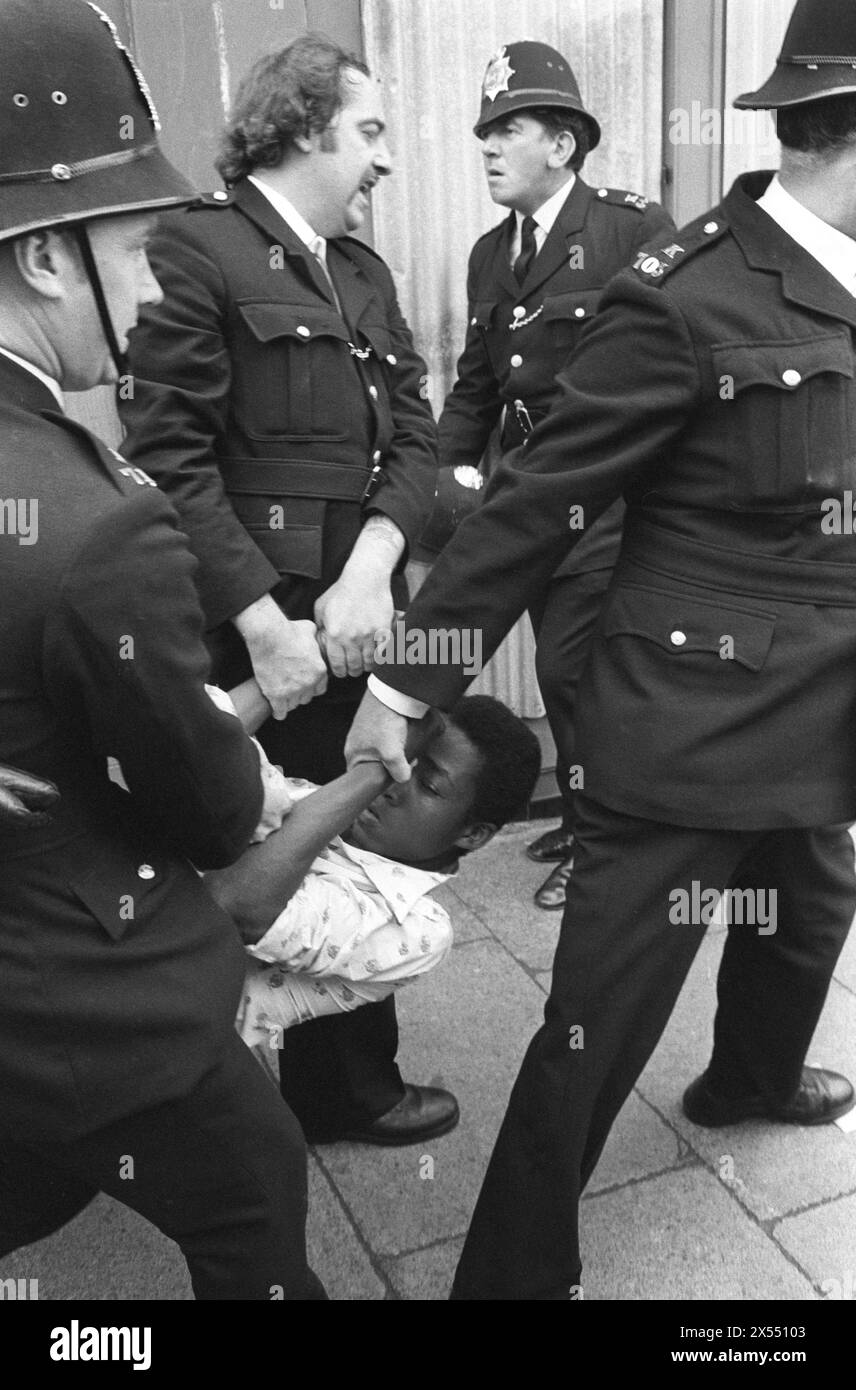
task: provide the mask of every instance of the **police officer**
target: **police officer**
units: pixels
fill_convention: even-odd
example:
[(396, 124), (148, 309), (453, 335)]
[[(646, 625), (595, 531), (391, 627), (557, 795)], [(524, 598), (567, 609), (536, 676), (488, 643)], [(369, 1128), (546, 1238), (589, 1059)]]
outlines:
[[(373, 250), (347, 234), (363, 225), (371, 189), (392, 169), (379, 90), (361, 62), (321, 36), (308, 35), (258, 61), (240, 86), (218, 163), (228, 186), (165, 221), (151, 252), (165, 301), (147, 310), (132, 338), (133, 398), (119, 401), (129, 433), (124, 450), (168, 491), (199, 561), (197, 581), (221, 685), (231, 686), (254, 673), (275, 714), (258, 735), (273, 761), (294, 775), (325, 783), (344, 771), (343, 741), (363, 690), (377, 631), (387, 629), (407, 599), (402, 575), (408, 547), (422, 530), (432, 502), (436, 476), (436, 429), (424, 389), (425, 371), (398, 305), (391, 274)], [(444, 1089), (404, 1084), (395, 1061), (398, 1037), (393, 998), (354, 1013), (312, 1021), (285, 1035), (280, 1064), (283, 1093), (314, 1142), (350, 1138), (385, 1144), (416, 1142), (447, 1131), (458, 1121), (456, 1099)], [(317, 622), (318, 644), (306, 631)]]
[[(600, 144), (600, 124), (584, 108), (570, 63), (545, 43), (526, 41), (503, 46), (487, 65), (475, 135), (480, 139), (489, 191), (494, 202), (511, 210), (508, 219), (479, 239), (470, 256), (467, 290), (469, 323), (464, 350), (439, 423), (441, 467), (453, 470), (463, 465), (478, 466), (494, 427), (500, 422), (502, 451), (517, 447), (546, 412), (556, 391), (555, 380), (595, 313), (604, 287), (646, 241), (674, 229), (667, 212), (638, 193), (586, 185), (580, 173), (588, 153)], [(556, 778), (563, 808), (562, 825), (537, 838), (527, 849), (532, 859), (560, 862), (534, 896), (538, 907), (562, 909), (572, 864), (574, 787), (581, 784), (575, 765), (574, 706), (577, 685), (620, 542), (623, 503), (617, 502), (599, 519), (529, 607), (537, 639), (537, 674), (557, 752)]]
[[(305, 1255), (306, 1163), (300, 1129), (233, 1030), (245, 962), (235, 926), (208, 895), (194, 867), (225, 866), (246, 847), (264, 805), (258, 757), (235, 718), (216, 709), (203, 690), (208, 666), (189, 550), (170, 503), (148, 478), (64, 415), (63, 392), (115, 381), (124, 369), (122, 353), (141, 304), (161, 297), (144, 250), (157, 209), (187, 203), (194, 193), (158, 150), (157, 119), (145, 83), (107, 16), (82, 0), (4, 0), (0, 14), (0, 444), (4, 490), (28, 516), (27, 543), (7, 530), (1, 538), (0, 760), (22, 771), (10, 785), (27, 803), (36, 782), (54, 782), (60, 793), (46, 824), (0, 827), (0, 952), (4, 992), (0, 1018), (0, 1255), (48, 1235), (103, 1190), (145, 1216), (181, 1246), (198, 1299), (302, 1299), (324, 1296)], [(273, 787), (263, 809), (276, 822), (288, 805)], [(119, 759), (130, 794), (108, 779), (108, 756)]]
[[(696, 1125), (717, 1127), (755, 1116), (804, 1125), (827, 1123), (853, 1106), (854, 1089), (842, 1075), (803, 1064), (856, 903), (853, 850), (846, 825), (856, 818), (856, 570), (852, 550), (852, 502), (856, 481), (856, 14), (829, 0), (798, 0), (774, 77), (740, 106), (776, 109), (782, 171), (741, 176), (723, 202), (614, 279), (542, 425), (492, 479), (485, 502), (452, 539), (407, 617), (417, 627), (481, 626), (489, 653), (568, 548), (567, 514), (573, 506), (597, 515), (621, 493), (628, 500), (622, 550), (578, 694), (578, 735), (587, 788), (577, 801), (576, 856), (545, 1015), (517, 1079), (464, 1247), (453, 1296), (463, 1299), (563, 1300), (579, 1294), (578, 1201), (616, 1116), (659, 1038), (717, 904), (730, 924), (720, 969), (712, 1062), (684, 1093), (684, 1111)], [(445, 708), (466, 682), (461, 669), (410, 670), (384, 665), (349, 738), (351, 759), (381, 756), (399, 780), (408, 775), (400, 750), (405, 720), (383, 701), (418, 715), (426, 701)]]

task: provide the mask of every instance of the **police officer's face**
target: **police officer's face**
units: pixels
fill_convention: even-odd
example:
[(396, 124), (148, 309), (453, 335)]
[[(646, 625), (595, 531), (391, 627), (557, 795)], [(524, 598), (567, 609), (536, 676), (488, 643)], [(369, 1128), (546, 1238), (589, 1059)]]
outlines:
[(349, 97), (332, 124), (316, 138), (317, 144), (313, 154), (313, 175), (317, 178), (316, 193), (319, 208), (312, 224), (317, 233), (326, 237), (341, 235), (355, 230), (362, 225), (369, 207), (369, 193), (379, 178), (391, 172), (391, 158), (385, 137), (385, 127), (379, 91), (375, 82), (356, 70), (350, 70), (345, 74), (344, 89)]
[(491, 123), (482, 134), (482, 152), (490, 195), (495, 203), (529, 214), (534, 213), (556, 190), (559, 183), (567, 178), (571, 170), (565, 163), (568, 157), (567, 147), (562, 153), (562, 140), (573, 150), (573, 138), (568, 132), (559, 137), (551, 135), (539, 121), (525, 112), (518, 112)]
[[(120, 350), (126, 351), (129, 333), (136, 323), (142, 305), (160, 303), (163, 296), (149, 264), (146, 252), (147, 244), (156, 224), (156, 217), (131, 215), (95, 221), (89, 224), (89, 237)], [(104, 336), (91, 288), (81, 268), (81, 285), (78, 297), (79, 323), (79, 373), (90, 377), (83, 385), (65, 379), (69, 389), (84, 389), (88, 386), (116, 382), (118, 374)]]

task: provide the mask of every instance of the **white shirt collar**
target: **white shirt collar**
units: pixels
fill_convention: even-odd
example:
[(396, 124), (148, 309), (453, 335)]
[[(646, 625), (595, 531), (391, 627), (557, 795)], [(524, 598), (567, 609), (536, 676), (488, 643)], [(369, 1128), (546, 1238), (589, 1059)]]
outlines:
[(856, 295), (856, 241), (821, 219), (802, 204), (785, 189), (776, 174), (757, 204), (795, 241), (817, 261), (852, 294)]
[[(551, 230), (574, 186), (576, 181), (576, 175), (572, 173), (571, 178), (564, 184), (532, 214), (536, 223), (536, 242), (539, 250)], [(519, 239), (522, 235), (522, 225), (524, 214), (515, 209), (516, 225), (516, 231)]]
[(326, 240), (319, 236), (294, 206), (288, 198), (255, 175), (249, 175), (248, 179), (271, 204), (299, 239), (313, 254), (320, 255), (323, 260), (326, 256)]
[(329, 845), (327, 853), (338, 852), (358, 866), (388, 904), (399, 924), (403, 923), (418, 901), (434, 888), (448, 880), (451, 874), (426, 870), (400, 863), (348, 843), (337, 836)]
[(65, 410), (64, 397), (58, 382), (32, 363), (22, 358), (7, 348), (0, 346), (0, 353), (28, 371), (37, 378), (49, 389), (56, 400), (61, 410)]
[[(453, 874), (426, 870), (399, 863), (370, 851), (361, 849), (336, 836), (314, 862), (313, 865), (345, 860), (356, 866), (387, 902), (399, 924), (403, 922), (418, 901), (435, 887), (447, 881)], [(294, 802), (314, 793), (318, 785), (300, 778), (286, 778), (286, 786)]]

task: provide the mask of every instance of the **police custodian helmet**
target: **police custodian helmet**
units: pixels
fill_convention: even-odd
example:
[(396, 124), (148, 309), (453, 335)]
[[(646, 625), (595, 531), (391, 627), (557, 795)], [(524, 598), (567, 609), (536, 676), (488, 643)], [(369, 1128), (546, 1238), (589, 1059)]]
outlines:
[(159, 121), (144, 79), (108, 16), (88, 0), (0, 0), (0, 242), (40, 228), (185, 204), (195, 199), (194, 189), (163, 156), (158, 145)]
[(744, 109), (780, 109), (826, 98), (856, 92), (856, 4), (851, 0), (798, 0), (790, 21), (774, 73), (758, 91), (735, 98), (734, 106)]
[(573, 111), (585, 118), (590, 132), (590, 149), (594, 149), (600, 141), (601, 133), (598, 122), (583, 106), (578, 84), (569, 63), (552, 47), (536, 41), (521, 41), (504, 46), (490, 59), (483, 81), (481, 107), (474, 130), (477, 137), (482, 138), (486, 126), (519, 110), (536, 107), (550, 107)]

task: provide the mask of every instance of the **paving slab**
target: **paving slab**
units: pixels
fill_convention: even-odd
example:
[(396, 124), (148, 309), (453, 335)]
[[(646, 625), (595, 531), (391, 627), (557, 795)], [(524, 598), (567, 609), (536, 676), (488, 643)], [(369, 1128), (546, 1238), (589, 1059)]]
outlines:
[(309, 1168), (309, 1217), (307, 1225), (307, 1252), (309, 1263), (323, 1283), (331, 1299), (339, 1301), (360, 1301), (383, 1300), (387, 1295), (387, 1286), (374, 1267), (369, 1253), (359, 1239), (337, 1195), (317, 1159), (310, 1155)]
[(431, 1247), (397, 1258), (386, 1258), (382, 1262), (386, 1276), (399, 1299), (411, 1301), (447, 1301), (450, 1293), (455, 1271), (464, 1243), (462, 1237), (445, 1241)]
[(544, 1001), (542, 992), (497, 943), (486, 941), (456, 946), (445, 965), (398, 998), (402, 1044), (398, 1058), (404, 1075), (424, 1083), (445, 1085), (458, 1096), (462, 1117), (458, 1128), (446, 1136), (404, 1149), (382, 1149), (346, 1144), (329, 1145), (319, 1150), (325, 1167), (368, 1244), (381, 1256), (398, 1255), (464, 1233), (526, 1044), (540, 1023)]
[(441, 885), (432, 892), (432, 897), (446, 909), (452, 922), (455, 943), (462, 943), (473, 940), (484, 939), (491, 935), (489, 926), (480, 918), (473, 911), (456, 893), (452, 881)]
[(685, 1151), (676, 1135), (637, 1094), (633, 1092), (624, 1105), (609, 1136), (598, 1164), (587, 1187), (587, 1195), (675, 1167), (685, 1160)]
[(748, 1216), (711, 1173), (699, 1167), (676, 1171), (585, 1200), (581, 1208), (582, 1284), (585, 1300), (813, 1300), (816, 1296), (811, 1283)]
[(526, 843), (538, 833), (530, 825), (523, 829), (503, 830), (487, 847), (463, 862), (461, 871), (454, 881), (454, 892), (483, 921), (496, 939), (502, 941), (513, 955), (533, 971), (549, 970), (554, 956), (562, 914), (538, 909), (532, 901), (532, 896), (553, 866), (537, 864), (527, 858), (524, 852)]
[(52, 1236), (4, 1257), (0, 1263), (0, 1278), (37, 1278), (39, 1301), (68, 1300), (140, 1300), (167, 1301), (190, 1300), (193, 1296), (184, 1261), (176, 1245), (138, 1214), (102, 1193), (77, 1217)]
[(796, 1216), (789, 1217), (776, 1226), (774, 1233), (776, 1239), (803, 1267), (817, 1286), (822, 1296), (833, 1301), (856, 1301), (856, 1196), (850, 1196), (827, 1203)]

